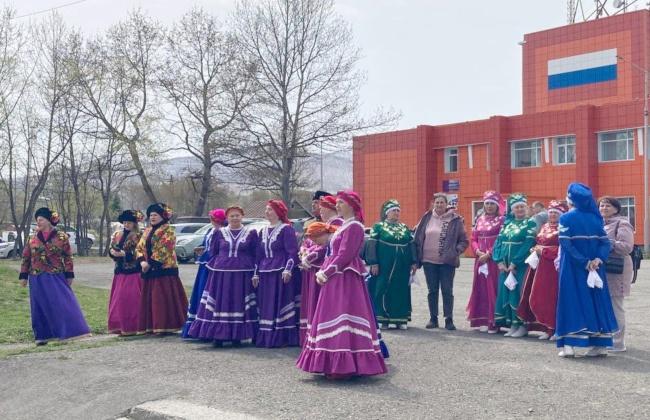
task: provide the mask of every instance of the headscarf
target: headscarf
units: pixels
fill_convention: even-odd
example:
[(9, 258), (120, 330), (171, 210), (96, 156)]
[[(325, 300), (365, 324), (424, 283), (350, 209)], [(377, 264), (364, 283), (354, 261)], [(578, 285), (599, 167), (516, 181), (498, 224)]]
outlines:
[(380, 215), (381, 221), (385, 221), (389, 212), (396, 209), (400, 209), (400, 205), (398, 201), (395, 199), (390, 199), (383, 203), (383, 204), (381, 208)]
[(355, 217), (359, 222), (364, 223), (365, 220), (361, 204), (361, 200), (359, 196), (356, 192), (349, 190), (337, 192), (337, 198), (342, 200), (352, 207), (355, 213)]
[(336, 211), (336, 198), (333, 196), (330, 195), (326, 196), (320, 197), (319, 204), (322, 207), (327, 208), (333, 211)]
[(561, 214), (565, 213), (569, 210), (568, 206), (566, 202), (561, 200), (552, 200), (549, 204), (547, 208), (547, 212), (557, 212)]
[(54, 226), (55, 226), (60, 222), (60, 218), (58, 214), (58, 212), (52, 210), (47, 207), (42, 207), (37, 210), (36, 211), (34, 215), (34, 219), (37, 219), (38, 217), (42, 217), (48, 220)]
[(226, 213), (224, 209), (218, 208), (214, 208), (216, 209), (213, 209), (208, 213), (211, 221), (218, 224), (223, 225), (226, 219)]
[(125, 222), (131, 222), (136, 223), (140, 222), (144, 220), (144, 216), (140, 210), (124, 210), (118, 217), (118, 222), (123, 224)]
[(170, 220), (173, 216), (173, 210), (168, 206), (164, 203), (158, 203), (151, 204), (147, 209), (146, 214), (148, 219), (152, 213), (156, 213), (162, 217), (165, 222)]
[(492, 190), (484, 191), (483, 198), (483, 203), (490, 202), (496, 204), (498, 207), (499, 214), (504, 215), (506, 212), (506, 205), (505, 201), (501, 195), (501, 194), (496, 191)]
[(591, 213), (595, 214), (602, 220), (598, 207), (593, 197), (592, 189), (584, 184), (574, 182), (569, 185), (567, 191), (567, 200), (578, 210), (582, 212)]
[(305, 235), (308, 237), (314, 237), (335, 232), (336, 230), (336, 226), (321, 222), (312, 222), (307, 228)]
[(514, 216), (512, 212), (512, 207), (515, 205), (520, 203), (527, 204), (527, 197), (525, 194), (521, 193), (513, 193), (508, 197), (507, 204), (507, 218), (510, 220), (514, 219)]
[(332, 196), (332, 194), (328, 192), (319, 190), (317, 192), (316, 190), (312, 197), (312, 201), (319, 200), (324, 197), (328, 196)]
[(288, 214), (288, 209), (285, 203), (281, 200), (272, 199), (267, 202), (267, 205), (271, 207), (277, 215), (282, 222), (286, 224), (291, 224), (287, 216)]

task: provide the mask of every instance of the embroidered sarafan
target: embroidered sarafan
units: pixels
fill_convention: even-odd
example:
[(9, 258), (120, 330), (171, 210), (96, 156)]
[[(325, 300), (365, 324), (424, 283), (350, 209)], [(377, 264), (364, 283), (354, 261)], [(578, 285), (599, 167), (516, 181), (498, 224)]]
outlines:
[(20, 278), (27, 279), (29, 275), (37, 275), (43, 273), (65, 273), (66, 278), (73, 278), (73, 257), (68, 235), (64, 232), (54, 229), (45, 236), (41, 231), (30, 237), (23, 251)]

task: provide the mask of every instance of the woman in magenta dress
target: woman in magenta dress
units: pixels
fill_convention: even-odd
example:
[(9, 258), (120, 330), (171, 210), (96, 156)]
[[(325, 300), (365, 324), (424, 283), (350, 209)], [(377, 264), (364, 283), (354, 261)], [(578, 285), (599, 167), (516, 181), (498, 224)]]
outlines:
[(320, 198), (320, 214), (323, 222), (329, 225), (334, 225), (332, 226), (338, 227), (342, 225), (344, 221), (338, 214), (336, 207), (336, 197), (331, 195), (327, 195)]
[(477, 220), (472, 232), (471, 241), (471, 246), (476, 258), (474, 266), (473, 287), (467, 307), (468, 318), (471, 327), (478, 328), (480, 332), (497, 333), (497, 328), (494, 321), (494, 315), (499, 273), (498, 265), (491, 259), (493, 247), (504, 222), (503, 212), (505, 204), (500, 194), (495, 191), (486, 191), (483, 196), (484, 212)]
[(331, 234), (336, 231), (336, 227), (320, 222), (313, 222), (307, 229), (305, 235), (311, 245), (303, 251), (300, 267), (302, 271), (301, 302), (300, 311), (300, 326), (299, 337), (301, 347), (304, 346), (307, 330), (311, 327), (313, 316), (318, 299), (320, 290), (320, 286), (316, 281), (316, 274), (320, 269), (326, 255)]
[(200, 299), (197, 315), (189, 330), (189, 337), (205, 340), (213, 340), (216, 347), (221, 347), (224, 342), (231, 342), (234, 347), (238, 347), (243, 340), (255, 340), (258, 328), (258, 316), (256, 295), (252, 282), (255, 269), (255, 254), (260, 240), (256, 230), (242, 225), (243, 211), (240, 207), (230, 207), (225, 211), (228, 221), (228, 226), (219, 228), (215, 227), (208, 249), (211, 256), (205, 267), (208, 272), (207, 282)]
[(528, 331), (539, 331), (543, 334), (538, 338), (544, 340), (549, 339), (554, 334), (557, 304), (558, 286), (558, 272), (555, 267), (554, 262), (558, 255), (559, 245), (559, 222), (560, 216), (568, 211), (568, 205), (562, 201), (552, 200), (547, 210), (549, 221), (543, 225), (536, 238), (536, 244), (531, 251), (536, 253), (539, 261), (536, 268), (530, 267), (527, 273), (518, 310), (519, 317), (526, 323)]
[(376, 323), (367, 289), (364, 280), (366, 272), (364, 264), (359, 255), (364, 241), (363, 213), (359, 196), (353, 192), (338, 192), (337, 197), (337, 210), (346, 221), (334, 234), (330, 242), (331, 255), (326, 258), (317, 276), (321, 289), (312, 324), (307, 334), (306, 342), (297, 362), (299, 368), (312, 373), (323, 373), (330, 378), (345, 378), (355, 375), (375, 375), (387, 372), (379, 344)]
[(270, 225), (263, 228), (261, 234), (261, 239), (257, 250), (258, 272), (253, 277), (253, 284), (257, 289), (257, 302), (260, 314), (259, 331), (255, 342), (258, 347), (272, 347), (299, 346), (298, 334), (301, 278), (298, 262), (298, 245), (295, 231), (287, 217), (288, 209), (282, 200), (270, 200), (267, 204), (265, 213)]
[(125, 210), (118, 216), (118, 222), (123, 225), (123, 229), (115, 232), (111, 241), (110, 256), (115, 262), (114, 276), (109, 300), (108, 319), (108, 332), (124, 336), (133, 335), (138, 332), (138, 325), (141, 295), (143, 286), (142, 282), (140, 265), (136, 259), (136, 248), (141, 236), (138, 225), (144, 218), (143, 214), (137, 210)]

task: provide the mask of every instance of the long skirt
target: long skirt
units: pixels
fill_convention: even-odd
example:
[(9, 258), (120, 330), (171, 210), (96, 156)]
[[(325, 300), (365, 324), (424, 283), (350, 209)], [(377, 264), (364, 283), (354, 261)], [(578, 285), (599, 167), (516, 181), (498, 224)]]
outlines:
[(260, 279), (257, 294), (257, 301), (260, 315), (259, 330), (256, 340), (256, 346), (268, 348), (299, 345), (298, 328), (299, 324), (300, 288), (301, 279), (299, 271), (294, 270), (291, 280), (285, 284), (282, 279), (282, 270), (260, 273)]
[(509, 290), (504, 283), (507, 279), (508, 273), (500, 273), (498, 283), (497, 299), (495, 305), (495, 324), (499, 327), (506, 327), (515, 328), (523, 325), (523, 321), (517, 314), (518, 307), (521, 295), (521, 291), (526, 272), (526, 264), (516, 268), (515, 276), (517, 283), (514, 290)]
[(110, 295), (108, 313), (108, 331), (113, 334), (128, 335), (133, 335), (137, 333), (141, 298), (142, 292), (142, 281), (140, 273), (133, 273), (129, 274), (115, 274), (114, 276)]
[(343, 274), (333, 276), (321, 289), (312, 325), (307, 336), (307, 341), (297, 361), (297, 366), (307, 372), (334, 375), (374, 375), (386, 373), (387, 371), (377, 335), (377, 328), (367, 289), (362, 276), (350, 270), (345, 270)]
[[(582, 347), (597, 346), (613, 346), (613, 333), (618, 332), (618, 327), (611, 302), (605, 270), (599, 270), (599, 274), (603, 281), (603, 288), (589, 288), (586, 281), (587, 271), (582, 267), (562, 268), (568, 272), (560, 276), (557, 311), (556, 332), (558, 339), (555, 344), (559, 347), (566, 345)], [(565, 261), (561, 261), (561, 265), (566, 265)]]
[(316, 281), (315, 275), (318, 268), (313, 268), (311, 269), (302, 271), (301, 301), (300, 306), (300, 316), (299, 337), (300, 347), (304, 346), (306, 336), (307, 332), (311, 325), (321, 287)]
[[(411, 289), (409, 283), (409, 267), (405, 265), (399, 271), (390, 269), (393, 265), (380, 265), (380, 276), (370, 276), (367, 284), (370, 296), (378, 322), (384, 324), (407, 324), (411, 319)], [(382, 273), (382, 270), (387, 271), (387, 274)]]
[(29, 286), (32, 326), (36, 342), (40, 343), (55, 339), (64, 340), (79, 338), (90, 335), (90, 331), (75, 295), (63, 273), (43, 273), (36, 275), (29, 275), (28, 282)]
[(185, 339), (190, 338), (189, 332), (198, 312), (199, 306), (207, 283), (209, 271), (205, 264), (198, 264), (198, 268), (197, 273), (189, 302), (187, 313), (187, 319), (184, 325), (180, 336)]
[(258, 326), (258, 316), (256, 294), (251, 281), (253, 271), (215, 271), (209, 270), (206, 286), (201, 297), (197, 315), (189, 330), (189, 337), (205, 340), (232, 341), (254, 340), (257, 334)]
[(542, 259), (536, 270), (529, 269), (525, 281), (517, 313), (520, 318), (525, 322), (529, 331), (540, 331), (550, 334), (554, 334), (557, 303), (558, 287), (558, 273), (554, 266), (552, 261), (548, 260)]
[(495, 309), (497, 294), (497, 287), (499, 276), (499, 272), (497, 264), (490, 260), (486, 263), (488, 268), (488, 275), (478, 272), (480, 265), (477, 258), (474, 267), (473, 286), (468, 304), (466, 309), (467, 313), (467, 318), (470, 322), (470, 327), (477, 327), (486, 326), (491, 329), (496, 329), (495, 318)]
[(156, 334), (163, 333), (178, 332), (183, 326), (186, 319), (187, 297), (184, 289), (178, 275), (170, 275), (143, 279), (143, 287), (140, 308), (138, 334), (152, 333)]

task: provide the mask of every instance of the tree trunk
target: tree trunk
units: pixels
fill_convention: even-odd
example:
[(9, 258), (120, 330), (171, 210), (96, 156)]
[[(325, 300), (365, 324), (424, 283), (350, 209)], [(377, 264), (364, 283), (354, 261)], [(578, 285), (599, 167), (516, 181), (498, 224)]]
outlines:
[(141, 181), (144, 191), (148, 198), (151, 203), (156, 203), (158, 201), (149, 182), (141, 162), (139, 156), (136, 145), (134, 141), (127, 141), (127, 147), (135, 168)]
[(211, 187), (211, 169), (210, 162), (205, 160), (210, 158), (207, 156), (203, 163), (203, 171), (201, 179), (201, 187), (200, 194), (198, 198), (194, 212), (194, 216), (200, 216), (204, 215), (206, 205), (208, 201), (208, 198)]

